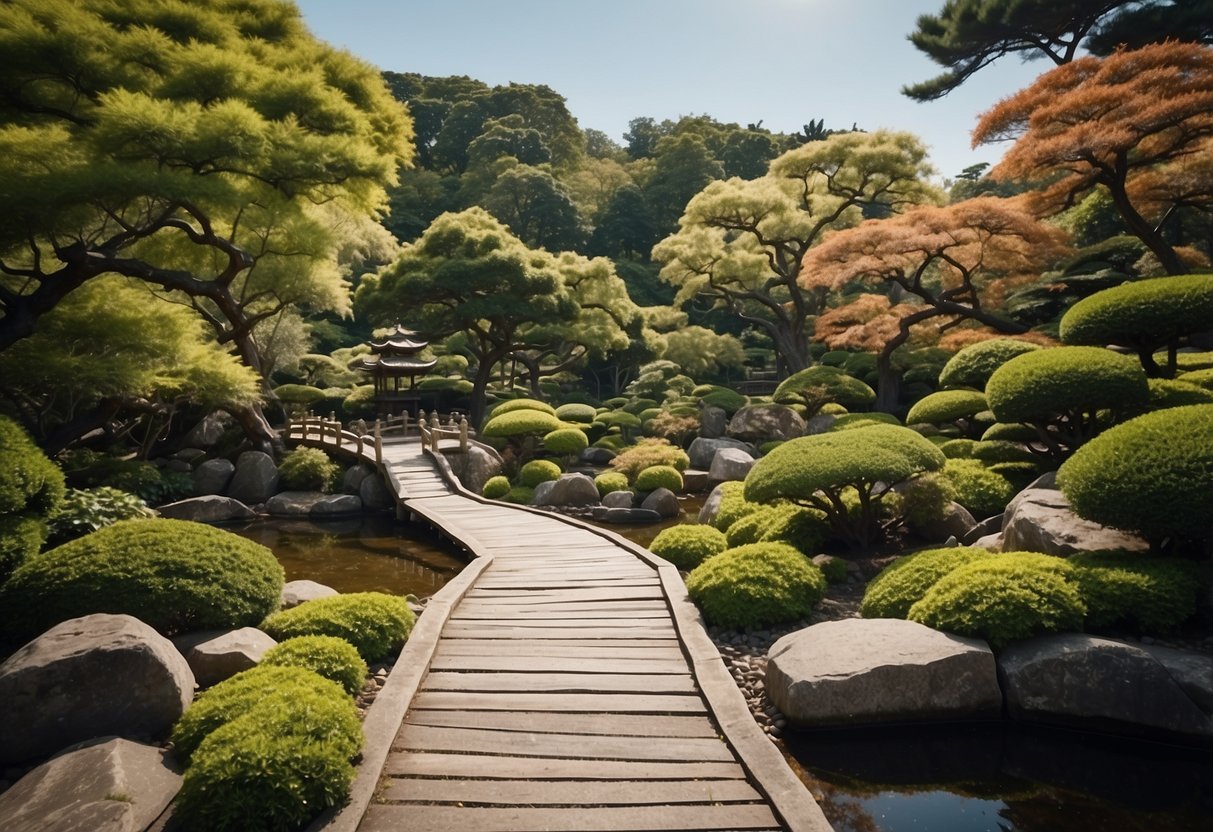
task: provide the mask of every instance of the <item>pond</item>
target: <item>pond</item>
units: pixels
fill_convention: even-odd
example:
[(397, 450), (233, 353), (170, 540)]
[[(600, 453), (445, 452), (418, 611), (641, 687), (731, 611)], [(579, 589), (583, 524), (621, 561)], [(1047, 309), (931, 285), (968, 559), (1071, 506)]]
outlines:
[(427, 526), (397, 522), (391, 515), (369, 515), (320, 523), (303, 520), (269, 518), (256, 520), (228, 530), (268, 547), (284, 567), (287, 581), (305, 579), (313, 580), (342, 592), (378, 591), (394, 594), (413, 594), (420, 598), (435, 594), (468, 563), (462, 552)]

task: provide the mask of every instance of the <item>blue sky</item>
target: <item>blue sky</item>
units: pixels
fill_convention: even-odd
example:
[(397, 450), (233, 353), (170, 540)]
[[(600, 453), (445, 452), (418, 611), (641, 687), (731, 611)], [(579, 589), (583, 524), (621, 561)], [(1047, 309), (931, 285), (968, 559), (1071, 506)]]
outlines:
[(1049, 62), (1005, 58), (941, 101), (919, 105), (899, 93), (900, 86), (934, 76), (940, 70), (905, 40), (919, 14), (939, 11), (942, 0), (470, 0), (296, 0), (314, 34), (387, 70), (435, 75), (467, 75), (493, 85), (515, 82), (547, 84), (563, 96), (582, 127), (596, 128), (619, 140), (632, 117), (650, 116), (659, 120), (689, 114), (708, 114), (724, 122), (757, 123), (776, 131), (795, 131), (811, 119), (824, 118), (828, 127), (908, 130), (922, 137), (941, 176), (952, 177), (970, 163), (997, 161), (1003, 149), (998, 145), (969, 150), (969, 135), (978, 115), (1052, 66)]

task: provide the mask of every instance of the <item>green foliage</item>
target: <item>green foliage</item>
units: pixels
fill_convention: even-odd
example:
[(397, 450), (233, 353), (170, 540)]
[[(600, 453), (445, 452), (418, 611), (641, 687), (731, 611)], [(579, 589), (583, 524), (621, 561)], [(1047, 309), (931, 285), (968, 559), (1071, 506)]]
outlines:
[(959, 459), (972, 458), (973, 454), (973, 450), (977, 443), (975, 440), (961, 438), (948, 440), (944, 442), (939, 446), (941, 450), (948, 459)]
[(0, 515), (0, 584), (15, 569), (28, 558), (38, 553), (48, 536), (46, 521), (36, 515), (16, 514)]
[(342, 473), (341, 467), (330, 460), (326, 452), (313, 448), (301, 447), (293, 450), (284, 457), (279, 467), (281, 482), (289, 490), (320, 491), (328, 493), (339, 480)]
[(897, 494), (896, 511), (913, 527), (922, 528), (942, 519), (956, 495), (956, 490), (951, 481), (938, 472), (931, 472), (916, 477), (900, 487)]
[(955, 493), (954, 500), (969, 511), (975, 518), (982, 519), (1002, 513), (1006, 506), (1015, 495), (1016, 489), (1007, 479), (989, 470), (979, 460), (963, 459), (948, 459), (940, 473), (951, 483)]
[(690, 595), (710, 624), (730, 628), (751, 630), (798, 620), (807, 616), (824, 595), (827, 581), (820, 570), (791, 545), (776, 543), (757, 543), (727, 550), (706, 560), (691, 572), (686, 582)]
[(277, 666), (305, 668), (341, 685), (348, 694), (353, 695), (360, 691), (368, 671), (367, 665), (353, 645), (341, 638), (323, 635), (312, 635), (290, 638), (278, 644), (266, 652), (259, 663), (261, 667)]
[(692, 524), (682, 524), (665, 529), (658, 533), (649, 546), (650, 551), (672, 563), (681, 570), (692, 570), (705, 560), (722, 552), (728, 547), (725, 535), (711, 526)]
[(778, 385), (772, 397), (777, 402), (791, 402), (800, 401), (809, 405), (811, 411), (815, 412), (828, 403), (838, 404), (850, 410), (864, 410), (875, 402), (875, 391), (869, 386), (839, 369), (827, 365), (825, 359), (828, 353), (823, 358), (823, 364), (794, 373)]
[(567, 403), (556, 408), (555, 415), (560, 419), (566, 422), (572, 422), (588, 424), (595, 420), (597, 413), (596, 409), (589, 404), (575, 403)]
[(731, 526), (739, 520), (763, 507), (761, 503), (753, 502), (746, 499), (744, 495), (745, 486), (744, 482), (725, 482), (720, 485), (721, 498), (718, 510), (713, 524), (718, 530), (727, 533)]
[(610, 463), (612, 469), (626, 475), (633, 482), (641, 471), (649, 467), (661, 465), (673, 467), (678, 471), (685, 470), (689, 465), (689, 456), (680, 448), (661, 438), (644, 438), (632, 446), (620, 451)]
[(280, 385), (273, 390), (275, 396), (281, 401), (287, 404), (306, 407), (320, 401), (326, 397), (325, 391), (313, 386), (289, 383)]
[(1076, 568), (1075, 579), (1087, 608), (1086, 625), (1090, 628), (1101, 629), (1116, 625), (1130, 625), (1143, 634), (1166, 635), (1196, 614), (1201, 584), (1199, 569), (1195, 563), (1186, 559), (1143, 556), (1138, 553), (1110, 552), (1081, 552), (1069, 558), (1069, 563)]
[(845, 413), (837, 416), (826, 432), (837, 432), (875, 425), (895, 425), (900, 426), (901, 422), (891, 414), (880, 412), (871, 412), (869, 413)]
[(58, 510), (64, 498), (64, 476), (58, 467), (48, 459), (20, 426), (8, 417), (0, 415), (0, 583), (27, 557), (36, 553), (45, 541), (47, 532), (45, 519)]
[(375, 389), (373, 385), (360, 385), (353, 388), (343, 401), (342, 410), (348, 418), (374, 419), (376, 415)]
[(701, 404), (721, 408), (730, 416), (734, 414), (748, 403), (748, 399), (744, 396), (729, 388), (721, 387), (716, 387), (709, 392), (699, 397)]
[(1201, 387), (1203, 389), (1213, 391), (1213, 369), (1200, 369), (1185, 372), (1178, 376), (1176, 380)]
[(553, 415), (558, 416), (557, 410), (545, 402), (528, 398), (519, 398), (505, 401), (493, 407), (489, 414), (489, 419), (502, 414), (519, 410), (534, 410)]
[(562, 471), (558, 464), (549, 460), (533, 460), (523, 465), (519, 472), (519, 485), (532, 489), (544, 482), (560, 479)]
[(158, 505), (185, 497), (192, 493), (192, 479), (188, 474), (160, 470), (146, 461), (121, 458), (84, 451), (72, 453), (65, 462), (67, 481), (75, 488), (93, 488), (106, 486), (134, 494), (150, 505)]
[(562, 428), (562, 422), (553, 414), (529, 408), (509, 411), (493, 417), (486, 422), (481, 432), (485, 437), (515, 437), (527, 435), (543, 435)]
[(1029, 342), (1009, 339), (991, 339), (966, 346), (956, 353), (945, 365), (939, 376), (940, 387), (951, 388), (971, 388), (982, 391), (993, 372), (1013, 358), (1028, 352), (1032, 352), (1042, 349), (1037, 345)]
[(367, 662), (374, 661), (399, 651), (411, 631), (415, 618), (404, 598), (377, 592), (365, 592), (333, 596), (311, 600), (290, 609), (279, 611), (265, 619), (261, 628), (277, 640), (307, 635), (329, 635), (344, 639), (353, 645)]
[(1074, 579), (1075, 569), (1061, 558), (1036, 553), (1014, 552), (975, 560), (957, 567), (939, 579), (908, 611), (908, 619), (942, 630), (985, 639), (994, 647), (1001, 647), (1012, 641), (1054, 631), (1080, 631), (1086, 609)]
[(861, 612), (865, 618), (906, 618), (912, 605), (921, 599), (936, 582), (959, 566), (993, 556), (988, 550), (975, 547), (949, 547), (923, 550), (898, 559), (869, 582), (862, 601)]
[(1019, 443), (1001, 440), (984, 440), (977, 443), (973, 448), (972, 457), (988, 465), (1000, 463), (1035, 463), (1037, 457), (1023, 445)]
[(906, 424), (943, 424), (971, 417), (987, 409), (986, 397), (981, 393), (971, 390), (945, 390), (928, 395), (914, 404), (906, 415)]
[(166, 635), (200, 629), (230, 629), (255, 625), (279, 604), (284, 572), (269, 549), (228, 532), (197, 523), (165, 519), (124, 520), (26, 560), (0, 590), (0, 606), (7, 610), (13, 637), (31, 636), (61, 621), (94, 613), (123, 613), (135, 616)]
[(734, 547), (760, 542), (765, 532), (783, 513), (786, 508), (786, 504), (776, 505), (768, 505), (756, 504), (756, 509), (752, 512), (739, 518), (730, 524), (725, 532), (728, 545)]
[(653, 465), (643, 469), (637, 474), (634, 485), (637, 491), (648, 492), (661, 488), (665, 488), (676, 493), (682, 492), (683, 482), (682, 476), (678, 469), (669, 465)]
[(92, 489), (68, 489), (62, 503), (50, 519), (50, 539), (57, 545), (75, 539), (121, 520), (148, 518), (155, 516), (143, 500), (133, 494), (105, 486)]
[(1020, 423), (1006, 423), (998, 422), (986, 429), (981, 437), (982, 441), (1006, 441), (1020, 444), (1038, 441), (1039, 435), (1033, 427)]
[[(762, 530), (757, 542), (768, 542), (785, 543), (793, 546), (807, 556), (811, 556), (819, 551), (831, 531), (824, 515), (819, 511), (792, 505), (780, 506), (776, 515), (770, 518), (769, 524)], [(757, 512), (742, 520), (747, 520), (761, 513)]]
[(508, 478), (501, 475), (490, 477), (482, 488), (482, 496), (491, 499), (502, 499), (510, 490), (511, 486)]
[(628, 429), (641, 427), (642, 422), (636, 414), (621, 410), (617, 410), (598, 414), (596, 416), (595, 421), (602, 424), (612, 427), (626, 428)]
[(1149, 388), (1149, 410), (1157, 410), (1188, 405), (1213, 403), (1213, 390), (1207, 390), (1197, 385), (1178, 379), (1149, 378), (1148, 382)]
[(504, 497), (505, 502), (521, 505), (529, 505), (534, 495), (534, 488), (526, 486), (515, 486), (510, 489)]
[(587, 448), (589, 443), (584, 431), (576, 428), (563, 428), (546, 434), (543, 438), (543, 445), (546, 450), (551, 453), (570, 456), (578, 454)]
[(1213, 536), (1213, 425), (1213, 405), (1204, 404), (1171, 408), (1142, 415), (1109, 430), (1092, 440), (1063, 464), (1058, 474), (1058, 484), (1078, 515), (1098, 523), (1139, 533), (1157, 544), (1168, 538), (1208, 539)]
[(629, 482), (626, 475), (618, 472), (611, 471), (601, 473), (594, 478), (594, 482), (600, 496), (604, 496), (609, 493), (620, 491), (627, 490), (629, 486)]

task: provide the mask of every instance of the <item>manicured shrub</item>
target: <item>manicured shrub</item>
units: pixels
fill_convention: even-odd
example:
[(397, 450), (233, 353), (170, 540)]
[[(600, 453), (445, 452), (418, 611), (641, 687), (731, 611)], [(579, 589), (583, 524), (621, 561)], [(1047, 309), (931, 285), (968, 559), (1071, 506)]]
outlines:
[[(850, 544), (863, 548), (878, 540), (881, 534), (881, 502), (890, 491), (876, 488), (877, 483), (892, 485), (943, 467), (946, 458), (938, 448), (913, 430), (893, 425), (873, 425), (836, 433), (826, 433), (791, 440), (756, 462), (745, 480), (745, 498), (757, 502), (771, 502), (783, 498), (823, 512), (836, 534)], [(844, 511), (840, 506), (843, 492), (853, 488), (856, 492), (856, 511)]]
[(122, 520), (154, 517), (155, 513), (138, 496), (116, 489), (103, 486), (93, 489), (68, 489), (62, 503), (50, 519), (50, 539), (56, 546)]
[(1025, 445), (1015, 442), (1000, 440), (981, 440), (973, 448), (971, 457), (988, 465), (1000, 463), (1018, 463), (1022, 462), (1035, 464), (1038, 457), (1031, 452)]
[(1039, 441), (1039, 435), (1033, 427), (1020, 423), (1000, 423), (994, 424), (987, 428), (981, 436), (982, 441), (1002, 441), (1013, 442), (1022, 444), (1031, 442)]
[(588, 439), (582, 430), (574, 428), (564, 428), (547, 433), (543, 438), (543, 445), (546, 451), (555, 454), (566, 456), (576, 455), (587, 448), (589, 444)]
[(911, 407), (906, 416), (906, 424), (928, 423), (933, 424), (943, 424), (969, 418), (987, 409), (986, 397), (981, 393), (973, 390), (946, 390), (930, 394), (917, 402)]
[(940, 387), (951, 388), (965, 387), (982, 390), (993, 372), (1013, 358), (1023, 354), (1041, 349), (1038, 345), (1029, 342), (1009, 339), (992, 339), (972, 344), (959, 350), (944, 366), (939, 376)]
[(1200, 387), (1206, 390), (1213, 391), (1213, 369), (1202, 369), (1181, 373), (1176, 380), (1180, 381)]
[(232, 533), (198, 523), (164, 519), (124, 520), (26, 560), (0, 590), (0, 608), (4, 608), (14, 636), (32, 636), (64, 620), (95, 613), (123, 613), (135, 616), (166, 635), (200, 629), (230, 629), (255, 625), (278, 605), (284, 579), (282, 567), (267, 548)]
[(867, 384), (834, 367), (819, 365), (794, 373), (778, 385), (772, 397), (775, 402), (800, 402), (809, 406), (810, 416), (819, 411), (826, 403), (833, 403), (851, 410), (864, 410), (875, 402), (875, 391)]
[(819, 511), (789, 504), (781, 507), (768, 526), (761, 530), (759, 542), (785, 543), (793, 546), (807, 556), (812, 556), (819, 552), (826, 539), (830, 536), (830, 527), (824, 515)]
[(1017, 491), (1007, 479), (987, 469), (979, 460), (949, 459), (940, 474), (950, 482), (954, 490), (953, 500), (965, 508), (978, 520), (1002, 513)]
[(314, 635), (289, 638), (267, 651), (258, 666), (300, 667), (314, 672), (325, 678), (340, 684), (348, 694), (356, 694), (362, 686), (368, 671), (367, 665), (354, 646), (344, 639), (325, 635)]
[(529, 505), (533, 499), (534, 493), (534, 488), (525, 486), (516, 486), (511, 488), (503, 498), (505, 502), (521, 505)]
[(597, 412), (595, 408), (589, 404), (577, 403), (568, 403), (560, 406), (555, 409), (555, 415), (560, 419), (566, 422), (584, 423), (587, 424), (592, 422), (596, 419)]
[(699, 397), (702, 404), (721, 408), (730, 416), (734, 414), (748, 403), (746, 397), (729, 388), (721, 387), (716, 387), (709, 392)]
[(665, 529), (658, 533), (649, 546), (650, 551), (667, 560), (681, 570), (692, 570), (705, 560), (724, 551), (728, 545), (724, 534), (711, 526), (694, 524), (682, 524)]
[(64, 497), (64, 474), (38, 447), (24, 430), (10, 418), (0, 415), (0, 583), (21, 563), (40, 549), (47, 536), (46, 518), (57, 511)]
[(342, 410), (348, 418), (359, 419), (374, 419), (377, 414), (377, 405), (375, 399), (375, 389), (373, 384), (355, 386), (342, 402)]
[(329, 492), (342, 473), (341, 467), (329, 459), (325, 452), (316, 448), (300, 447), (285, 455), (279, 467), (281, 483), (289, 490), (318, 491)]
[(719, 530), (726, 533), (735, 522), (763, 507), (761, 503), (753, 502), (744, 499), (744, 482), (725, 482), (720, 485), (721, 499), (713, 525)]
[(960, 438), (945, 441), (939, 447), (946, 457), (950, 459), (959, 459), (972, 458), (973, 454), (973, 450), (977, 443), (976, 440)]
[(757, 510), (738, 519), (730, 525), (725, 533), (727, 542), (730, 548), (751, 544), (759, 542), (766, 531), (782, 514), (787, 504), (771, 505), (758, 504)]
[[(951, 506), (956, 494), (955, 486), (938, 471), (922, 474), (899, 487), (896, 494), (895, 514), (903, 516), (910, 526), (920, 529), (925, 528), (942, 519)], [(886, 508), (893, 508), (894, 504), (886, 502)]]
[(644, 469), (655, 466), (670, 466), (681, 472), (689, 466), (689, 457), (683, 450), (660, 438), (644, 438), (632, 446), (620, 451), (610, 464), (613, 469), (626, 475), (633, 482)]
[(653, 465), (642, 470), (636, 475), (635, 486), (637, 490), (642, 492), (653, 491), (659, 488), (665, 488), (676, 493), (681, 492), (683, 488), (683, 481), (681, 473), (675, 467), (667, 465)]
[(323, 390), (313, 386), (300, 384), (282, 384), (272, 390), (274, 394), (282, 403), (301, 408), (305, 408), (325, 398), (326, 394)]
[(994, 557), (988, 550), (975, 547), (949, 547), (923, 550), (898, 559), (869, 582), (862, 601), (861, 612), (865, 618), (906, 618), (911, 606), (922, 598), (933, 585), (956, 568), (982, 558)]
[(612, 471), (601, 473), (595, 477), (594, 482), (599, 493), (600, 497), (613, 492), (627, 490), (629, 485), (627, 476), (619, 472)]
[(497, 475), (492, 477), (486, 481), (482, 489), (482, 496), (491, 499), (502, 499), (510, 490), (511, 486), (508, 478), (501, 475)]
[(550, 415), (557, 416), (557, 410), (545, 402), (528, 398), (520, 398), (506, 401), (495, 406), (489, 413), (490, 419), (499, 415), (520, 410), (528, 410), (542, 412)]
[(561, 421), (553, 413), (532, 409), (517, 409), (504, 412), (488, 419), (481, 432), (482, 436), (509, 438), (530, 435), (544, 435), (563, 427)]
[(273, 614), (263, 621), (262, 629), (278, 640), (307, 635), (329, 635), (344, 639), (353, 645), (366, 662), (375, 661), (398, 651), (408, 637), (415, 620), (414, 615), (403, 597), (374, 592), (363, 592), (319, 598)]
[(867, 413), (848, 413), (837, 416), (826, 432), (840, 432), (873, 425), (892, 425), (901, 426), (901, 422), (892, 414), (877, 412)]
[(985, 639), (994, 647), (1048, 632), (1081, 630), (1086, 609), (1073, 578), (1075, 570), (1064, 559), (1036, 553), (1015, 552), (979, 559), (957, 567), (941, 578), (909, 610), (907, 618), (937, 629)]
[(1122, 552), (1082, 552), (1070, 557), (1068, 562), (1076, 568), (1075, 578), (1087, 610), (1086, 625), (1098, 629), (1120, 624), (1132, 626), (1144, 634), (1157, 635), (1169, 633), (1195, 615), (1201, 586), (1199, 570), (1194, 562), (1186, 559), (1144, 556), (1138, 553)]
[(1171, 408), (1146, 414), (1112, 428), (1086, 445), (1060, 467), (1057, 482), (1078, 515), (1095, 522), (1139, 533), (1157, 545), (1170, 538), (1207, 539), (1213, 536), (1213, 405), (1205, 404)]
[(519, 484), (525, 487), (534, 488), (541, 483), (558, 479), (562, 472), (558, 464), (549, 460), (532, 460), (521, 467), (518, 478)]
[(825, 594), (826, 580), (820, 569), (789, 544), (757, 543), (727, 550), (706, 560), (691, 572), (686, 582), (690, 595), (710, 624), (737, 629), (756, 629), (797, 620), (806, 617)]
[(1188, 405), (1213, 403), (1213, 390), (1209, 390), (1182, 380), (1174, 379), (1149, 378), (1148, 382), (1149, 390), (1149, 400), (1148, 409), (1157, 410)]

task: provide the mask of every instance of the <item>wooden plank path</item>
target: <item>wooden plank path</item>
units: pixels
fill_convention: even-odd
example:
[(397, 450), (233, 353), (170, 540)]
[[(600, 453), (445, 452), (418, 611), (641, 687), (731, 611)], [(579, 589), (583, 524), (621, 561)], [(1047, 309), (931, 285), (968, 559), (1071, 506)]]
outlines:
[(313, 825), (312, 830), (513, 832), (517, 830), (831, 830), (815, 802), (757, 726), (698, 619), (675, 569), (639, 547), (582, 523), (469, 495), (416, 441), (383, 444), (383, 469), (402, 506), (468, 547), (477, 559), (430, 601), (365, 724), (367, 744), (349, 807)]

